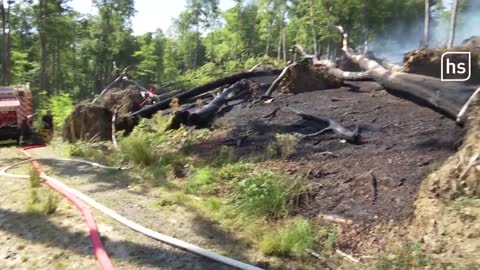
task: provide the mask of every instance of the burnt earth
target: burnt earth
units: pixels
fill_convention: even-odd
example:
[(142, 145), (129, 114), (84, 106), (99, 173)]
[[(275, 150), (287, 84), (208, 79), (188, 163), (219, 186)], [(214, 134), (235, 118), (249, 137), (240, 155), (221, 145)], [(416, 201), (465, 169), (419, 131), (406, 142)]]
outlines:
[[(273, 141), (276, 133), (312, 133), (322, 128), (304, 120), (287, 110), (280, 110), (273, 119), (262, 118), (276, 108), (288, 106), (310, 114), (332, 117), (348, 128), (358, 124), (362, 137), (358, 143), (352, 144), (342, 141), (335, 134), (327, 132), (315, 138), (302, 140), (296, 147), (296, 152), (287, 160), (272, 161), (273, 166), (291, 174), (303, 174), (310, 180), (314, 190), (313, 200), (299, 209), (301, 214), (311, 217), (321, 214), (333, 214), (358, 221), (400, 220), (411, 215), (416, 194), (422, 179), (454, 152), (463, 131), (452, 121), (428, 109), (390, 95), (379, 85), (373, 82), (356, 82), (341, 88), (302, 93), (292, 96), (279, 96), (273, 103), (267, 104), (262, 103), (254, 105), (241, 104), (227, 110), (217, 121), (216, 125), (229, 130), (212, 139), (193, 146), (192, 150), (207, 155), (214, 152), (224, 145), (235, 147), (235, 152), (239, 157), (263, 156), (268, 145)], [(372, 189), (372, 176), (376, 183), (376, 196)], [(332, 152), (333, 156), (324, 152)]]

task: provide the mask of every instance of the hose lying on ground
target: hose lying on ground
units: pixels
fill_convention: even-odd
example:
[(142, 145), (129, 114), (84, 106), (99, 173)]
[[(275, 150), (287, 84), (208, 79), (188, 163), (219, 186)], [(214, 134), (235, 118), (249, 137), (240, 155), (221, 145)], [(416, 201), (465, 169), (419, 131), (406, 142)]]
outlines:
[[(33, 166), (43, 179), (45, 184), (54, 190), (59, 193), (68, 200), (79, 209), (86, 222), (89, 230), (90, 237), (96, 258), (102, 270), (114, 270), (114, 268), (100, 238), (97, 225), (94, 218), (92, 214), (86, 205), (74, 195), (42, 176), (46, 176), (37, 160), (27, 160), (26, 162), (31, 161)], [(25, 150), (37, 148), (44, 146), (30, 146), (19, 150), (27, 157), (31, 158), (33, 157)], [(17, 177), (14, 175), (7, 175), (9, 177)], [(25, 178), (25, 175), (22, 176), (17, 178)], [(6, 173), (6, 169), (1, 171)], [(24, 161), (20, 163), (26, 163)], [(27, 175), (26, 178), (30, 178)]]
[[(132, 221), (124, 217), (77, 190), (74, 189), (66, 185), (60, 181), (47, 175), (42, 171), (40, 176), (47, 181), (76, 196), (87, 204), (101, 212), (120, 223), (140, 233), (167, 244), (195, 254), (208, 258), (221, 263), (241, 269), (250, 270), (261, 270), (261, 268), (238, 261), (191, 244), (186, 242), (160, 233), (147, 228), (142, 225)], [(27, 178), (30, 176), (24, 175), (15, 175), (7, 173), (8, 170), (12, 168), (28, 161), (22, 161), (5, 168), (0, 171), (0, 176), (20, 178)], [(54, 160), (78, 162), (98, 167), (109, 169), (120, 169), (117, 167), (110, 167), (101, 165), (97, 163), (82, 160), (62, 159), (46, 159), (49, 160)], [(36, 159), (40, 161), (45, 159)]]

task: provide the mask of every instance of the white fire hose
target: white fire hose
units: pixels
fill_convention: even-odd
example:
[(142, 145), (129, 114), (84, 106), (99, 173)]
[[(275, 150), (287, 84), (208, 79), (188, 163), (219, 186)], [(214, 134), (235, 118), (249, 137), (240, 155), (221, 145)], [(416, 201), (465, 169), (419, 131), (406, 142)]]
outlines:
[[(92, 207), (120, 223), (140, 233), (167, 244), (181, 249), (213, 260), (239, 269), (250, 270), (261, 270), (263, 269), (249, 264), (244, 263), (202, 248), (186, 242), (160, 233), (147, 228), (122, 216), (114, 211), (99, 203), (93, 199), (79, 191), (68, 186), (58, 180), (43, 173), (39, 176), (59, 186), (63, 189), (74, 195)], [(104, 169), (122, 170), (124, 168), (118, 167), (111, 167), (88, 161), (75, 159), (47, 158), (39, 158), (37, 159), (31, 159), (19, 162), (4, 168), (0, 172), (0, 176), (15, 178), (27, 179), (31, 176), (25, 175), (19, 175), (7, 173), (7, 171), (21, 164), (33, 161), (33, 160), (42, 161), (64, 161), (81, 163)]]

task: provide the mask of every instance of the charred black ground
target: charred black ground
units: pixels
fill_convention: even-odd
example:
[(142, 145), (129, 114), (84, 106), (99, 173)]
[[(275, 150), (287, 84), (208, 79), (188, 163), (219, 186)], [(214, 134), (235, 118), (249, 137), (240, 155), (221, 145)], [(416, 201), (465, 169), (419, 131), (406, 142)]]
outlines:
[[(331, 117), (348, 127), (358, 125), (361, 131), (361, 140), (356, 144), (342, 142), (334, 133), (326, 133), (313, 139), (301, 140), (291, 158), (286, 161), (273, 161), (271, 165), (292, 175), (297, 174), (305, 175), (313, 185), (313, 200), (299, 209), (299, 213), (311, 217), (321, 214), (334, 214), (357, 221), (398, 220), (409, 217), (413, 210), (413, 203), (420, 184), (426, 175), (437, 167), (449, 156), (454, 153), (463, 132), (454, 122), (428, 109), (387, 94), (380, 85), (372, 82), (353, 82), (349, 85), (339, 88), (298, 94), (293, 96), (280, 96), (271, 104), (244, 105), (234, 106), (216, 121), (216, 125), (230, 130), (227, 134), (223, 133), (209, 140), (193, 146), (193, 150), (203, 155), (216, 153), (220, 147), (227, 145), (235, 147), (235, 153), (240, 157), (262, 156), (277, 133), (309, 133), (320, 130), (320, 128), (288, 111), (281, 109), (273, 119), (262, 118), (277, 108), (286, 106), (312, 114)], [(374, 196), (372, 188), (372, 176), (376, 180), (376, 196)]]

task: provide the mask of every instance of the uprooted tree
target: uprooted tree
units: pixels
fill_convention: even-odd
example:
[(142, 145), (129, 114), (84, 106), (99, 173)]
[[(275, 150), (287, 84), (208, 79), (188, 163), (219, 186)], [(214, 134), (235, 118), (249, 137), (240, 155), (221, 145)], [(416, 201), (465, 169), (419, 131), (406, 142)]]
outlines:
[[(296, 45), (293, 50), (302, 54), (303, 58), (310, 60), (312, 65), (325, 67), (327, 72), (332, 75), (341, 80), (374, 80), (380, 84), (391, 94), (413, 102), (419, 105), (428, 107), (457, 122), (462, 125), (465, 121), (465, 117), (459, 117), (460, 112), (474, 92), (476, 87), (456, 82), (446, 82), (439, 79), (422, 75), (401, 72), (401, 67), (392, 64), (385, 61), (380, 62), (373, 60), (362, 54), (358, 54), (348, 47), (348, 34), (344, 31), (342, 27), (337, 27), (343, 36), (343, 45), (342, 49), (346, 57), (347, 57), (362, 68), (366, 72), (347, 72), (337, 68), (335, 62), (328, 60), (321, 60), (315, 55), (310, 55), (305, 52), (301, 46)], [(298, 63), (294, 63), (286, 67), (278, 79), (266, 93), (270, 95), (281, 80), (295, 69)]]

